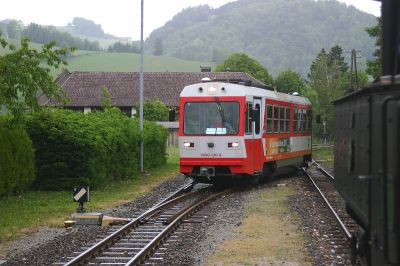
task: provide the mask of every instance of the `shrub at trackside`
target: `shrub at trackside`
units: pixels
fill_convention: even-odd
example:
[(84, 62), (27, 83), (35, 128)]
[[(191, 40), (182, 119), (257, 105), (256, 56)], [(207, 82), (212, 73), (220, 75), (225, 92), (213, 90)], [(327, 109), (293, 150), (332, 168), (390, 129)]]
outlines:
[(0, 196), (9, 195), (22, 192), (23, 191), (30, 187), (35, 178), (34, 153), (31, 140), (25, 130), (20, 126), (10, 126), (6, 118), (2, 117), (0, 120)]
[[(55, 190), (69, 189), (77, 185), (89, 185), (95, 188), (120, 179), (131, 178), (137, 174), (139, 169), (139, 144), (141, 135), (138, 120), (129, 118), (116, 109), (112, 109), (105, 112), (96, 112), (85, 114), (74, 111), (59, 109), (49, 109), (26, 117), (26, 123), (27, 131), (31, 138), (35, 149), (35, 157), (37, 172), (37, 177), (33, 187), (38, 189)], [(145, 165), (147, 169), (161, 165), (166, 162), (166, 145), (167, 131), (162, 127), (149, 122), (144, 124)]]

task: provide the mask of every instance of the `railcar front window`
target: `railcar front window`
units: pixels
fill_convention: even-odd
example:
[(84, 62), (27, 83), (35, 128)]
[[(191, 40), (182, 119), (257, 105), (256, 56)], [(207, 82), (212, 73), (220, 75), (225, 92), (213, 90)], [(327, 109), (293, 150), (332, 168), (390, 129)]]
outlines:
[(184, 134), (189, 135), (231, 135), (238, 134), (239, 124), (239, 102), (227, 102), (213, 101), (211, 102), (187, 102), (184, 107)]

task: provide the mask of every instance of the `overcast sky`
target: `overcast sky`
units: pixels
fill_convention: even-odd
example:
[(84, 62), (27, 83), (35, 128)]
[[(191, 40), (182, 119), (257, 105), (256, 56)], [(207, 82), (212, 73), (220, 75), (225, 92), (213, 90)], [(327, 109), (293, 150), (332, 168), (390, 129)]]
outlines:
[[(9, 0), (2, 3), (0, 10), (0, 20), (10, 18), (22, 20), (25, 25), (33, 22), (44, 25), (66, 26), (75, 17), (82, 17), (92, 20), (97, 24), (101, 24), (104, 31), (119, 37), (130, 37), (135, 40), (140, 39), (140, 0), (70, 0), (66, 1), (56, 0)], [(216, 8), (234, 0), (144, 0), (144, 34), (145, 38), (155, 29), (162, 26), (176, 14), (184, 8), (191, 6), (203, 5), (207, 4), (212, 7)], [(376, 16), (380, 15), (380, 2), (369, 0), (338, 0), (344, 2), (348, 5), (353, 5), (357, 8)]]

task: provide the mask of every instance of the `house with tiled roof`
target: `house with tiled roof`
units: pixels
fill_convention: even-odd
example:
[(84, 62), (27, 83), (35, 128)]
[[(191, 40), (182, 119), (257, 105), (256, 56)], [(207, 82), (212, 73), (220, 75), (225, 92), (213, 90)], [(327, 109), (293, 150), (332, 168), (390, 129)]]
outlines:
[[(139, 72), (97, 72), (75, 71), (71, 72), (64, 70), (55, 80), (65, 92), (69, 100), (67, 103), (59, 103), (52, 99), (49, 99), (44, 96), (39, 97), (39, 104), (43, 106), (57, 106), (80, 111), (88, 112), (94, 109), (101, 109), (103, 94), (103, 88), (105, 87), (109, 90), (112, 105), (119, 108), (128, 115), (131, 116), (135, 113), (134, 108), (139, 102)], [(263, 86), (264, 84), (246, 73), (242, 72), (144, 72), (144, 100), (154, 100), (158, 99), (171, 109), (176, 109), (179, 105), (179, 95), (184, 87), (191, 84), (200, 83), (202, 79), (207, 77), (213, 80), (236, 80), (249, 81), (256, 86)]]

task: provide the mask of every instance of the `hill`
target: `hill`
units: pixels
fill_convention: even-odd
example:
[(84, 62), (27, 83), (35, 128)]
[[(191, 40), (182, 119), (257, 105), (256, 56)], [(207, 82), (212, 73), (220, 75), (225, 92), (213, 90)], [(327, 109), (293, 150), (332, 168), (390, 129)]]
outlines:
[(100, 24), (95, 24), (95, 22), (84, 18), (78, 17), (74, 17), (72, 22), (65, 26), (56, 28), (61, 31), (67, 32), (72, 35), (78, 37), (82, 39), (87, 39), (90, 41), (97, 41), (102, 48), (109, 48), (107, 47), (119, 41), (126, 42), (132, 41), (128, 38), (117, 37), (107, 33), (105, 33)]
[(345, 51), (354, 48), (362, 51), (360, 55), (366, 58), (371, 58), (374, 50), (374, 42), (363, 29), (368, 26), (375, 25), (375, 17), (341, 3), (334, 0), (323, 1), (305, 0), (278, 1), (274, 0), (239, 0), (228, 4), (216, 9), (212, 9), (208, 6), (201, 6), (185, 9), (176, 15), (162, 27), (154, 30), (146, 41), (147, 51), (153, 50), (161, 42), (165, 54), (189, 60), (213, 61), (219, 63), (229, 54), (235, 52), (245, 52), (260, 61), (274, 75), (289, 68), (293, 68), (304, 76), (307, 74), (311, 63), (322, 48), (328, 50), (336, 44), (340, 45)]

